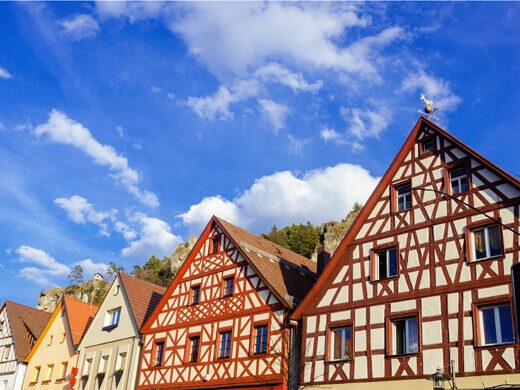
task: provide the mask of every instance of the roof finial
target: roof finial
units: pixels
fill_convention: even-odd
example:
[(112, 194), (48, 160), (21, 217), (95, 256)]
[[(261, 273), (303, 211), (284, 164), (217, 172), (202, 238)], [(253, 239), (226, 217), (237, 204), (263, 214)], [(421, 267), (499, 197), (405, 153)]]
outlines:
[(420, 99), (424, 101), (425, 105), (424, 111), (420, 110), (418, 110), (418, 112), (424, 115), (429, 119), (431, 116), (433, 119), (440, 120), (435, 116), (432, 114), (438, 110), (438, 108), (434, 106), (434, 102), (431, 100), (427, 100), (424, 94), (421, 94), (421, 95)]

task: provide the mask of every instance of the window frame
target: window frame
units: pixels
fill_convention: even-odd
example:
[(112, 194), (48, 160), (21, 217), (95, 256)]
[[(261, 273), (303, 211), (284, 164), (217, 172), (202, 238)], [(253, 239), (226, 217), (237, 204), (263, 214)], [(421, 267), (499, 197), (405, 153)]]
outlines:
[(34, 384), (38, 383), (40, 374), (41, 374), (41, 366), (35, 366), (33, 370), (33, 371), (30, 384)]
[(67, 375), (66, 370), (67, 372), (68, 366), (68, 362), (61, 362), (60, 364), (60, 368), (59, 368), (57, 380), (65, 380)]
[[(417, 355), (421, 353), (421, 319), (417, 310), (404, 313), (397, 313), (387, 317), (386, 326), (386, 341), (387, 348), (385, 352), (388, 357), (400, 357)], [(405, 326), (404, 343), (405, 348), (404, 352), (398, 351), (397, 334), (397, 330), (395, 326), (396, 322), (404, 322)], [(417, 349), (416, 351), (409, 349), (412, 343), (408, 340), (409, 332), (408, 324), (411, 319), (415, 320), (416, 326)]]
[(12, 347), (12, 344), (8, 344), (4, 346), (2, 353), (2, 359), (0, 360), (4, 361), (2, 362), (9, 361), (9, 359)]
[(47, 364), (46, 367), (44, 377), (42, 381), (42, 383), (47, 383), (52, 381), (52, 377), (54, 366), (54, 364)]
[[(392, 212), (397, 213), (405, 212), (413, 209), (412, 186), (410, 181), (406, 181), (404, 182), (396, 183), (391, 186), (392, 208)], [(400, 210), (400, 198), (404, 198), (404, 206), (408, 206), (408, 202), (406, 202), (406, 199), (409, 199), (409, 207), (405, 207)], [(398, 193), (403, 189), (408, 189), (407, 195)]]
[[(152, 352), (152, 368), (163, 367), (165, 358), (165, 339), (157, 339), (159, 340), (155, 340), (153, 345)], [(157, 355), (159, 351), (160, 355)], [(157, 358), (160, 357), (160, 359)]]
[[(370, 280), (373, 282), (377, 282), (386, 281), (398, 278), (400, 274), (399, 271), (399, 256), (400, 252), (399, 250), (399, 246), (397, 242), (392, 242), (394, 243), (389, 243), (382, 246), (377, 246), (371, 249), (370, 254)], [(389, 275), (389, 257), (388, 255), (389, 251), (394, 251), (395, 249), (395, 275)], [(381, 265), (380, 258), (380, 254), (384, 252), (386, 253), (386, 277), (381, 277), (380, 266)]]
[[(266, 322), (260, 322), (252, 325), (250, 355), (263, 355), (268, 353), (269, 349), (269, 342), (270, 338), (269, 331), (269, 324)], [(258, 333), (261, 329), (262, 333)], [(263, 330), (265, 330), (265, 336), (263, 331)]]
[(118, 327), (120, 321), (122, 308), (120, 307), (116, 307), (116, 308), (108, 310), (107, 310), (105, 318), (104, 326), (101, 330), (111, 330), (117, 327)]
[[(427, 136), (420, 140), (420, 155), (430, 154), (434, 152), (435, 150), (435, 140), (433, 136)], [(431, 143), (431, 149), (426, 149), (424, 145), (428, 143)]]
[(210, 249), (209, 254), (211, 255), (219, 253), (221, 249), (221, 235), (219, 234), (214, 234), (210, 239)]
[(199, 362), (201, 346), (201, 335), (199, 334), (188, 335), (188, 344), (186, 350), (185, 362), (188, 363), (195, 363)]
[[(466, 161), (458, 161), (457, 163), (453, 163), (445, 167), (444, 174), (444, 185), (447, 190), (449, 195), (454, 196), (458, 196), (463, 194), (467, 194), (471, 189), (471, 176), (469, 167), (469, 163)], [(460, 191), (456, 193), (454, 192), (452, 183), (453, 183), (452, 176), (451, 178), (452, 173), (461, 170), (465, 171), (466, 184), (466, 188), (464, 191)]]
[[(499, 260), (505, 257), (505, 253), (502, 224), (500, 219), (495, 223), (489, 223), (488, 221), (484, 221), (475, 224), (469, 225), (465, 228), (466, 246), (466, 258), (468, 263), (477, 263), (482, 261), (495, 260)], [(494, 227), (498, 228), (498, 238), (500, 242), (500, 254), (494, 255), (490, 255), (489, 229)], [(486, 257), (477, 258), (476, 245), (475, 232), (479, 232), (484, 231)]]
[[(225, 359), (231, 359), (232, 343), (233, 343), (232, 330), (230, 329), (222, 329), (224, 330), (219, 330), (217, 344), (216, 353), (217, 353), (216, 357), (220, 360)], [(224, 341), (227, 347), (223, 348), (223, 345)]]
[[(475, 348), (495, 348), (501, 346), (513, 344), (515, 343), (515, 330), (513, 313), (513, 309), (511, 305), (511, 301), (508, 299), (497, 300), (494, 298), (490, 300), (481, 300), (473, 305), (474, 331), (476, 342)], [(493, 343), (486, 343), (486, 331), (484, 321), (483, 310), (494, 309), (493, 316), (497, 342)], [(510, 341), (502, 341), (502, 323), (503, 319), (500, 318), (500, 312), (498, 311), (499, 318), (497, 318), (497, 309), (501, 307), (508, 307), (509, 309), (510, 330), (512, 338)], [(500, 326), (497, 328), (497, 321), (500, 321)]]
[[(201, 293), (201, 286), (202, 285), (199, 284), (191, 286), (190, 293), (190, 297), (189, 302), (190, 300), (190, 305), (196, 305), (200, 303)], [(197, 290), (197, 294), (196, 292)]]
[[(352, 361), (354, 356), (354, 340), (353, 342), (354, 335), (354, 328), (352, 322), (343, 322), (339, 323), (335, 323), (330, 325), (327, 330), (327, 345), (326, 362), (331, 362)], [(342, 352), (346, 354), (341, 353), (342, 357), (336, 357), (336, 344), (337, 340), (335, 336), (338, 330), (350, 330), (350, 339), (346, 344), (343, 340), (348, 340), (342, 332), (341, 337), (340, 345), (342, 348)], [(347, 347), (344, 351), (343, 351), (343, 347)], [(350, 349), (350, 353), (348, 353), (347, 349)]]
[[(224, 297), (228, 297), (233, 296), (235, 287), (235, 276), (233, 275), (228, 275), (223, 277), (222, 282), (222, 289), (221, 296)], [(229, 287), (229, 281), (231, 281), (231, 285)]]

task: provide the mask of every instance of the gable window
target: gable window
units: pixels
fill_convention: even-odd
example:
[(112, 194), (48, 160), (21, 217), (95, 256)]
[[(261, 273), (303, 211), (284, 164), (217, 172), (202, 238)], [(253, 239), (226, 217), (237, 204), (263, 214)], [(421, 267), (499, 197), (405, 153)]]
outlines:
[(408, 318), (391, 320), (392, 332), (392, 342), (393, 350), (390, 354), (399, 355), (418, 353), (419, 349), (418, 334), (418, 325), (416, 317), (412, 317)]
[(403, 211), (412, 208), (411, 188), (410, 184), (409, 183), (395, 187), (395, 192), (397, 211)]
[(154, 358), (154, 365), (156, 366), (160, 366), (163, 364), (164, 356), (164, 352), (165, 342), (163, 341), (159, 341), (161, 342), (156, 342), (154, 346), (154, 350), (155, 350), (153, 354)]
[(259, 325), (254, 327), (254, 353), (264, 353), (267, 351), (268, 329), (268, 325), (264, 324), (265, 325)]
[(105, 319), (104, 329), (112, 329), (118, 326), (120, 318), (121, 312), (121, 308), (117, 308), (112, 310), (107, 311)]
[(232, 276), (230, 277), (228, 277), (224, 278), (223, 293), (224, 296), (229, 296), (233, 295), (234, 285), (234, 277)]
[(482, 260), (500, 256), (503, 254), (501, 232), (499, 225), (492, 225), (474, 229), (470, 232), (473, 243), (472, 251), (473, 260)]
[(60, 368), (59, 370), (57, 379), (65, 379), (66, 375), (67, 375), (66, 373), (68, 365), (68, 363), (67, 362), (63, 362), (60, 364)]
[(398, 268), (397, 247), (392, 247), (390, 248), (384, 248), (386, 249), (372, 251), (372, 269), (375, 274), (373, 280), (381, 280), (394, 277), (398, 275)]
[(221, 332), (219, 335), (219, 348), (218, 357), (221, 358), (229, 358), (230, 356), (231, 344), (231, 340), (232, 332), (230, 331), (224, 331), (226, 332)]
[(509, 303), (505, 303), (492, 306), (487, 306), (479, 308), (481, 343), (483, 345), (491, 345), (511, 343), (514, 341), (513, 326), (511, 307)]
[(60, 343), (63, 343), (64, 342), (66, 337), (66, 333), (62, 333), (61, 336)]
[(467, 171), (465, 167), (461, 167), (459, 168), (453, 169), (449, 171), (451, 191), (452, 195), (455, 195), (464, 192), (468, 191), (468, 182)]
[(198, 360), (200, 345), (200, 336), (194, 336), (189, 338), (190, 342), (190, 353), (188, 359), (189, 362), (197, 362)]
[(6, 361), (9, 360), (9, 357), (11, 349), (11, 345), (7, 345), (6, 347), (5, 345), (2, 356), (2, 361)]
[(48, 340), (48, 344), (46, 344), (50, 346), (51, 345), (53, 340), (53, 336), (51, 335), (50, 335)]
[(200, 286), (193, 286), (191, 289), (191, 301), (190, 299), (192, 305), (198, 304), (200, 301)]
[(45, 375), (43, 380), (44, 382), (48, 382), (51, 381), (52, 373), (54, 365), (47, 365), (46, 368)]
[(330, 331), (331, 341), (330, 346), (331, 350), (329, 355), (332, 360), (348, 360), (352, 359), (352, 326), (343, 326), (345, 327), (332, 328)]
[(421, 142), (421, 153), (423, 154), (433, 152), (433, 140), (431, 139), (427, 139)]
[(219, 252), (220, 250), (220, 235), (215, 235), (217, 236), (212, 237), (211, 242), (211, 247), (210, 254), (214, 254)]

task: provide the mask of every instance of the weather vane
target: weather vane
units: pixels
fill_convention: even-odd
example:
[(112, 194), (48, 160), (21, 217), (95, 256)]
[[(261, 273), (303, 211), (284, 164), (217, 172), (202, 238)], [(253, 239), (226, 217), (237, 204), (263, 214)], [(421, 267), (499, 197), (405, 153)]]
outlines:
[(437, 111), (439, 109), (436, 107), (434, 107), (434, 102), (430, 100), (427, 100), (424, 94), (421, 94), (421, 98), (420, 99), (424, 101), (425, 105), (424, 110), (418, 110), (418, 112), (422, 114), (427, 116), (428, 120), (431, 116), (434, 119), (439, 120), (433, 113)]

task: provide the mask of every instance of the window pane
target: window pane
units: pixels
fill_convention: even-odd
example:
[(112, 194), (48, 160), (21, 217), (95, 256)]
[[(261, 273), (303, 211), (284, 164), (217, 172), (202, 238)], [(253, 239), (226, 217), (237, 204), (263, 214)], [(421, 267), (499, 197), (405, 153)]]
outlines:
[(488, 228), (489, 244), (490, 252), (490, 256), (498, 256), (502, 254), (500, 231), (498, 226), (492, 226)]
[(503, 305), (498, 308), (499, 312), (501, 332), (501, 343), (508, 343), (514, 341), (513, 330), (513, 323), (511, 309), (509, 305)]
[(388, 250), (388, 275), (389, 277), (398, 275), (397, 274), (397, 252), (395, 248), (394, 249)]
[(377, 254), (378, 258), (378, 263), (379, 271), (378, 275), (379, 279), (383, 279), (387, 277), (387, 256), (386, 251), (382, 251)]
[(405, 345), (405, 322), (400, 320), (401, 321), (395, 321), (393, 322), (394, 326), (395, 338), (395, 353), (398, 354), (403, 354), (406, 352)]
[(481, 313), (482, 317), (484, 332), (484, 344), (497, 344), (497, 332), (495, 324), (495, 319), (494, 308), (486, 308), (488, 309), (483, 309)]
[(485, 234), (484, 230), (478, 230), (473, 233), (474, 236), (475, 254), (476, 259), (482, 259), (488, 257), (486, 256), (485, 239)]
[(410, 353), (417, 353), (418, 351), (418, 334), (417, 319), (413, 318), (408, 320), (407, 321), (408, 337), (407, 348), (407, 352)]
[(333, 331), (334, 345), (334, 349), (333, 358), (336, 359), (341, 359), (342, 355), (342, 333), (340, 329), (337, 329)]

